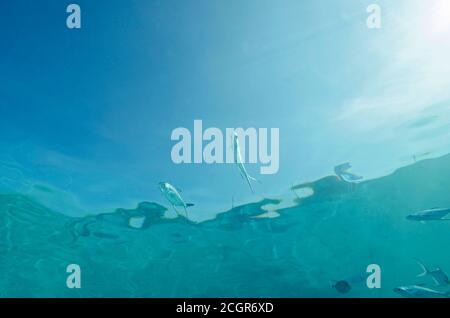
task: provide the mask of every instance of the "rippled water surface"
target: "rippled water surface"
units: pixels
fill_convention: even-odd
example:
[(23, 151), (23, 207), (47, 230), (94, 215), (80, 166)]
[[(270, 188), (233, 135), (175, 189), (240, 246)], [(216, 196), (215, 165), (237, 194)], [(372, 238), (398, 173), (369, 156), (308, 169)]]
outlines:
[[(394, 287), (422, 282), (432, 284), (427, 278), (415, 278), (420, 271), (413, 258), (432, 264), (437, 264), (450, 272), (450, 256), (445, 252), (450, 243), (449, 228), (450, 222), (438, 221), (424, 224), (407, 220), (406, 216), (412, 212), (437, 206), (443, 207), (450, 206), (448, 191), (450, 184), (450, 156), (436, 159), (426, 160), (400, 169), (388, 176), (356, 184), (347, 183), (332, 175), (307, 185), (315, 194), (297, 198), (292, 206), (278, 208), (292, 193), (276, 199), (267, 198), (258, 202), (237, 206), (208, 221), (192, 222), (182, 217), (165, 218), (166, 207), (158, 203), (143, 202), (133, 209), (117, 209), (111, 212), (82, 217), (69, 217), (53, 211), (24, 195), (13, 193), (0, 195), (1, 272), (0, 287), (2, 296), (58, 297), (62, 296), (79, 297), (199, 297), (203, 296), (284, 297), (342, 297), (331, 285), (332, 280), (348, 279), (364, 273), (367, 265), (375, 262), (382, 267), (382, 289), (369, 291), (363, 283), (354, 283), (348, 297), (395, 297)], [(82, 288), (77, 290), (67, 289), (65, 267), (72, 262), (82, 267)], [(276, 215), (267, 214), (267, 207), (277, 211)]]

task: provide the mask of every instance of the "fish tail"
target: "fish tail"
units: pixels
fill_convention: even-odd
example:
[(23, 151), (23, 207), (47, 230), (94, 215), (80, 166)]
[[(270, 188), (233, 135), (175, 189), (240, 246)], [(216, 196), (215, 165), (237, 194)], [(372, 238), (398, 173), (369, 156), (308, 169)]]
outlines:
[(255, 193), (252, 185), (251, 182), (252, 181), (258, 182), (260, 184), (262, 183), (257, 179), (251, 176), (247, 173), (245, 175), (245, 179), (246, 179), (249, 186), (253, 194), (254, 193)]
[(248, 176), (250, 180), (257, 182), (261, 184), (261, 182), (257, 179), (249, 175), (250, 176)]
[(429, 270), (428, 269), (420, 260), (416, 259), (414, 259), (421, 268), (424, 271), (416, 276), (419, 277), (423, 277), (429, 274)]

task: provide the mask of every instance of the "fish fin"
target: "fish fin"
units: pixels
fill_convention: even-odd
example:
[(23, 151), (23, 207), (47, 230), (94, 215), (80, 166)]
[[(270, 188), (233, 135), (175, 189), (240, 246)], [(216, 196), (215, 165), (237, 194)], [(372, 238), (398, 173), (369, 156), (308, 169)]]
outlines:
[(423, 272), (417, 275), (416, 277), (423, 277), (429, 274), (429, 270), (428, 269), (420, 260), (416, 259), (414, 259), (419, 266), (420, 266), (423, 271)]
[(433, 277), (432, 278), (434, 282), (434, 286), (439, 287), (449, 286), (448, 285), (447, 283), (442, 283), (437, 280)]
[(191, 207), (195, 205), (192, 203), (186, 203), (186, 207)]
[(182, 207), (184, 208), (186, 219), (190, 219), (189, 218), (188, 212), (186, 206)]
[(262, 182), (257, 179), (249, 175), (249, 177), (248, 175), (249, 179), (258, 183), (261, 184), (261, 183)]

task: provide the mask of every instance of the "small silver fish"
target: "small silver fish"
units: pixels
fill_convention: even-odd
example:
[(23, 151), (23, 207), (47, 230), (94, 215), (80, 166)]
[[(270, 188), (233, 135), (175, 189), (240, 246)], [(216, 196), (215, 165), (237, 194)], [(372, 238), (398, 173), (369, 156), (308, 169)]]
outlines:
[(450, 221), (450, 218), (445, 218), (450, 212), (450, 208), (434, 208), (426, 210), (425, 210), (414, 213), (407, 216), (408, 220), (424, 222), (425, 221)]
[(402, 296), (410, 298), (427, 298), (446, 297), (450, 297), (450, 291), (446, 292), (442, 292), (428, 288), (418, 285), (410, 285), (408, 286), (403, 286), (395, 288), (394, 287), (394, 291)]
[(438, 267), (433, 269), (428, 269), (423, 263), (416, 259), (415, 260), (422, 269), (424, 271), (416, 277), (419, 277), (430, 276), (433, 280), (435, 282), (435, 286), (446, 286), (450, 284), (450, 281), (447, 275), (442, 269)]
[(347, 162), (348, 163), (341, 164), (335, 167), (334, 169), (335, 173), (340, 179), (345, 181), (348, 182), (352, 182), (359, 181), (363, 179), (363, 177), (348, 171), (352, 168), (351, 164)]
[(240, 149), (238, 136), (236, 132), (234, 132), (232, 137), (233, 139), (233, 143), (234, 159), (237, 166), (241, 175), (247, 182), (253, 194), (254, 190), (252, 186), (251, 181), (254, 181), (259, 182), (258, 180), (248, 174), (244, 165)]
[(182, 198), (180, 192), (182, 192), (168, 182), (161, 182), (157, 185), (159, 185), (160, 190), (163, 195), (171, 204), (176, 213), (180, 216), (180, 214), (176, 208), (177, 207), (183, 207), (185, 212), (186, 218), (188, 218), (187, 206), (188, 207), (195, 205), (191, 203), (186, 203)]

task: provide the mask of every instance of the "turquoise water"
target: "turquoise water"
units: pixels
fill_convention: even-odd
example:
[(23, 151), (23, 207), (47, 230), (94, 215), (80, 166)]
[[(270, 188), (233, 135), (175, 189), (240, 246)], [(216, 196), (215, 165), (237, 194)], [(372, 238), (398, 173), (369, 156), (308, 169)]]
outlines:
[[(450, 2), (446, 0), (378, 0), (380, 28), (369, 27), (368, 1), (356, 0), (207, 0), (185, 1), (170, 0), (98, 1), (79, 0), (82, 29), (68, 29), (66, 5), (58, 1), (0, 1), (0, 83), (0, 293), (4, 297), (106, 297), (284, 296), (301, 297), (398, 297), (393, 288), (417, 283), (446, 293), (450, 286), (435, 287), (430, 277), (415, 277), (422, 271), (414, 259), (450, 274), (449, 235), (450, 222), (434, 221), (423, 224), (405, 219), (408, 214), (435, 207), (450, 208), (450, 62)], [(258, 145), (263, 139), (259, 129), (279, 130), (279, 151), (258, 146), (258, 162), (244, 164), (249, 175), (258, 179), (252, 192), (234, 164), (178, 164), (171, 155), (176, 142), (170, 138), (178, 128), (185, 128), (195, 136), (195, 121), (223, 133), (228, 128), (258, 129)], [(189, 208), (189, 220), (177, 216), (158, 189), (159, 182), (168, 182), (181, 189), (184, 200), (195, 205)], [(363, 278), (370, 263), (381, 267), (381, 289), (368, 289)], [(364, 178), (350, 184), (338, 179), (333, 168), (350, 161), (353, 172)], [(81, 266), (81, 289), (68, 289), (66, 284), (68, 264)], [(276, 154), (279, 169), (273, 174), (261, 174), (263, 150)], [(344, 279), (352, 289), (346, 294), (331, 286)], [(192, 142), (192, 151), (208, 142)], [(251, 147), (241, 145), (248, 155)]]
[[(201, 222), (193, 222), (181, 217), (167, 219), (165, 202), (143, 202), (133, 209), (119, 208), (112, 212), (81, 217), (71, 217), (56, 212), (20, 193), (4, 193), (0, 195), (0, 296), (5, 297), (345, 297), (399, 297), (392, 289), (399, 286), (424, 283), (433, 288), (430, 278), (415, 278), (421, 271), (413, 259), (417, 258), (428, 264), (438, 265), (450, 273), (449, 234), (450, 222), (431, 222), (424, 224), (407, 220), (406, 215), (431, 207), (450, 207), (450, 155), (424, 160), (402, 168), (387, 176), (355, 184), (342, 181), (335, 176), (329, 176), (308, 184), (308, 196), (297, 190), (298, 199), (283, 207), (283, 199), (267, 198), (258, 202), (235, 206), (211, 219)], [(355, 282), (349, 294), (341, 294), (331, 287), (330, 281), (355, 277), (364, 272), (367, 265), (374, 263), (380, 265), (382, 272), (382, 289), (368, 289), (364, 283)], [(81, 266), (81, 289), (66, 288), (66, 266), (72, 262)]]

